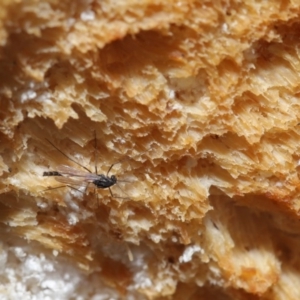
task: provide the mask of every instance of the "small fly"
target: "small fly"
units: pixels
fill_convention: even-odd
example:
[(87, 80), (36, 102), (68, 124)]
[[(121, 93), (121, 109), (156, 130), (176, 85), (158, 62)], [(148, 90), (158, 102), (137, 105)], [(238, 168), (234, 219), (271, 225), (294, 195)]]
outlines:
[[(56, 171), (52, 171), (44, 172), (42, 176), (52, 176), (56, 177), (56, 181), (63, 183), (71, 188), (76, 189), (71, 186), (74, 185), (82, 185), (83, 182), (87, 183), (87, 188), (90, 183), (94, 184), (95, 188), (105, 189), (108, 188), (112, 197), (114, 196), (110, 188), (117, 183), (117, 179), (115, 175), (108, 176), (114, 165), (120, 162), (112, 164), (107, 171), (106, 175), (102, 174), (98, 174), (97, 169), (96, 153), (95, 156), (95, 174), (87, 168), (76, 161), (67, 155), (52, 143), (50, 140), (46, 139), (54, 148), (67, 158), (81, 167), (87, 171), (79, 170), (71, 166), (63, 165), (58, 166)], [(95, 150), (97, 149), (96, 140), (96, 132), (95, 135)]]

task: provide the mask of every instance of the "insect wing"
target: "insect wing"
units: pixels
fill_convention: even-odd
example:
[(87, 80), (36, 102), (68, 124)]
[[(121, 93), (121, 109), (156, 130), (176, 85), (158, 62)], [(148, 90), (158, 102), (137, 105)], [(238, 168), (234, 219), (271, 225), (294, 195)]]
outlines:
[(98, 175), (97, 174), (89, 173), (88, 172), (79, 170), (70, 166), (64, 165), (62, 165), (57, 167), (57, 170), (62, 176), (67, 177), (77, 177), (82, 178), (82, 181), (89, 182), (91, 182), (98, 179)]
[(85, 186), (86, 184), (86, 182), (82, 180), (75, 179), (68, 177), (67, 177), (60, 176), (55, 178), (56, 181), (64, 184), (74, 186), (72, 185), (81, 186)]
[(57, 171), (62, 175), (64, 176), (77, 177), (85, 177), (87, 173), (86, 171), (82, 171), (77, 169), (70, 166), (65, 165), (61, 165), (57, 167)]

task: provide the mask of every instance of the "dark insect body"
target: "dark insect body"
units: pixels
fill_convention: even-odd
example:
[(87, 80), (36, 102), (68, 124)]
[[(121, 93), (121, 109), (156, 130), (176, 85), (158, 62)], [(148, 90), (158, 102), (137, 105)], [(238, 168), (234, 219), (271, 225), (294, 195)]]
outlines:
[(59, 172), (55, 171), (50, 171), (49, 172), (45, 172), (44, 171), (43, 176), (62, 176)]
[[(44, 172), (42, 176), (55, 176), (56, 181), (63, 183), (68, 186), (74, 189), (71, 185), (82, 185), (83, 182), (87, 183), (87, 187), (91, 182), (97, 188), (104, 189), (108, 188), (112, 197), (114, 196), (110, 188), (117, 183), (117, 179), (115, 175), (109, 176), (109, 173), (114, 165), (118, 163), (116, 163), (111, 165), (108, 170), (106, 175), (102, 174), (98, 174), (97, 171), (96, 158), (95, 161), (95, 173), (92, 173), (89, 169), (77, 162), (75, 160), (68, 156), (58, 148), (50, 141), (46, 139), (53, 147), (70, 160), (86, 170), (86, 171), (79, 170), (70, 166), (65, 165), (61, 165), (57, 167), (57, 171), (52, 171)], [(96, 149), (96, 135), (95, 137), (95, 151)]]

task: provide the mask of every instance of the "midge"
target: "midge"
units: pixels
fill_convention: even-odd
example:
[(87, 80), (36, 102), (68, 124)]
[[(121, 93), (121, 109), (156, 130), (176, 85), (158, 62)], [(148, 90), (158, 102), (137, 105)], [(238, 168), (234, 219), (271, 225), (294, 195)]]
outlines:
[[(87, 183), (86, 190), (90, 183), (94, 184), (95, 188), (105, 189), (108, 188), (112, 197), (114, 196), (110, 188), (117, 183), (117, 179), (115, 175), (108, 176), (114, 165), (118, 164), (119, 162), (112, 164), (107, 171), (106, 175), (102, 174), (98, 174), (97, 167), (96, 154), (95, 157), (95, 174), (87, 168), (76, 161), (67, 155), (52, 143), (50, 140), (46, 139), (53, 147), (63, 155), (73, 162), (81, 167), (87, 171), (82, 171), (67, 165), (61, 165), (57, 167), (57, 171), (53, 171), (43, 172), (43, 176), (55, 176), (56, 181), (63, 183), (67, 186), (71, 188), (76, 189), (71, 185), (82, 185), (83, 183)], [(97, 146), (96, 143), (96, 132), (95, 135), (95, 151)]]

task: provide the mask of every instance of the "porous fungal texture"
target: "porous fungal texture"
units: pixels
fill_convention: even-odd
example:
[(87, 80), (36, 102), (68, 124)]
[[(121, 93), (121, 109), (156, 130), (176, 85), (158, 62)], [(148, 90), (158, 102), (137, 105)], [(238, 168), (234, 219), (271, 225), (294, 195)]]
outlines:
[[(0, 5), (0, 232), (2, 245), (0, 254), (1, 280), (0, 299), (211, 299), (256, 299), (289, 300), (300, 299), (300, 248), (299, 197), (300, 107), (299, 103), (300, 63), (299, 55), (300, 5), (297, 1), (172, 1), (32, 0), (22, 1), (4, 0)], [(105, 179), (117, 178), (117, 182), (108, 189), (97, 188), (90, 178), (101, 173)], [(43, 176), (44, 172), (66, 170), (66, 165), (71, 171), (60, 176)]]

